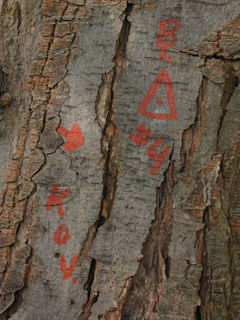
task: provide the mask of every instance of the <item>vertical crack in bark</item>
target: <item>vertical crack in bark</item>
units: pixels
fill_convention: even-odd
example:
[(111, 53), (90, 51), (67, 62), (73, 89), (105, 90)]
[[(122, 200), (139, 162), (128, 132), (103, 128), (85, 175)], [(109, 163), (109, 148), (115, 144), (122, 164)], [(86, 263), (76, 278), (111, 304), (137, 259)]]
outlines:
[(212, 300), (210, 295), (211, 291), (211, 287), (209, 285), (209, 276), (211, 276), (207, 267), (208, 263), (207, 264), (208, 259), (207, 254), (207, 234), (211, 229), (211, 225), (209, 217), (208, 207), (207, 207), (204, 212), (203, 219), (204, 227), (201, 231), (201, 232), (203, 236), (201, 246), (202, 244), (202, 256), (201, 258), (202, 272), (201, 276), (199, 280), (199, 291), (198, 293), (201, 301), (200, 305), (196, 307), (195, 315), (195, 319), (204, 320), (202, 319), (207, 319), (207, 316), (206, 311), (211, 303), (212, 303)]
[(225, 166), (223, 168), (223, 190), (227, 183), (228, 171), (229, 167), (231, 167), (229, 183), (230, 188), (229, 197), (229, 204), (226, 211), (226, 215), (229, 226), (231, 233), (231, 237), (228, 248), (229, 250), (229, 271), (231, 276), (230, 283), (230, 292), (229, 299), (227, 305), (227, 320), (231, 320), (236, 313), (236, 309), (238, 308), (236, 296), (239, 295), (239, 291), (235, 290), (238, 288), (239, 268), (239, 263), (236, 262), (236, 257), (238, 253), (236, 249), (236, 244), (239, 243), (239, 232), (238, 227), (239, 223), (238, 221), (239, 203), (240, 189), (240, 139), (236, 143), (224, 158), (225, 162)]
[[(227, 194), (228, 190), (224, 188), (224, 182), (227, 174), (224, 173), (224, 162), (228, 161), (228, 159), (224, 159), (225, 155), (223, 153), (217, 180), (213, 187), (210, 202), (205, 208), (203, 218), (204, 228), (198, 231), (196, 236), (197, 240), (196, 247), (201, 248), (200, 259), (202, 267), (202, 273), (199, 282), (199, 289), (198, 293), (201, 301), (200, 305), (196, 307), (195, 314), (195, 320), (206, 320), (213, 316), (216, 301), (212, 295), (215, 291), (211, 284), (215, 281), (212, 274), (213, 273), (213, 269), (209, 262), (209, 250), (210, 242), (209, 235), (213, 227), (217, 228), (215, 224), (219, 224), (218, 219), (219, 211), (225, 209), (219, 208), (218, 200), (224, 207), (223, 194)], [(227, 106), (231, 98), (238, 83), (238, 79), (234, 73), (232, 68), (232, 74), (226, 79), (223, 90), (223, 93), (220, 105), (222, 112), (218, 127), (216, 149), (216, 155), (220, 152), (220, 147), (219, 142), (220, 135), (227, 111)], [(182, 154), (182, 158), (183, 168), (189, 170), (189, 164), (192, 161), (187, 159), (191, 159), (193, 154), (192, 151), (195, 148), (191, 147), (189, 154)], [(201, 120), (198, 113), (193, 130), (192, 146), (195, 146), (194, 137), (199, 135), (196, 124)], [(230, 242), (229, 247), (229, 273), (231, 274), (231, 278), (233, 277), (231, 264), (232, 258), (232, 252), (231, 239), (229, 239)], [(230, 311), (228, 311), (228, 319), (231, 319), (230, 315)], [(229, 228), (231, 231), (231, 223), (228, 221)], [(187, 131), (185, 131), (183, 137), (187, 136)], [(230, 310), (230, 302), (226, 309)], [(231, 284), (231, 296), (233, 288)], [(206, 86), (204, 91), (206, 96)], [(200, 122), (200, 124), (198, 128), (202, 127)], [(228, 216), (226, 220), (229, 220)], [(200, 102), (199, 106), (201, 106)], [(183, 145), (184, 147), (184, 140)]]
[[(214, 312), (216, 305), (216, 297), (214, 298), (213, 294), (216, 294), (216, 286), (214, 289), (216, 274), (213, 278), (213, 267), (209, 261), (210, 257), (208, 252), (210, 244), (209, 235), (212, 229), (216, 227), (216, 214), (218, 214), (218, 210), (223, 210), (227, 221), (230, 232), (228, 236), (228, 260), (225, 262), (229, 265), (225, 275), (225, 285), (221, 288), (225, 296), (225, 304), (222, 305), (221, 310), (223, 314), (227, 313), (225, 318), (228, 320), (232, 319), (232, 309), (235, 307), (232, 304), (232, 298), (234, 290), (234, 280), (236, 276), (235, 272), (236, 270), (236, 264), (234, 261), (234, 254), (233, 245), (234, 239), (232, 215), (230, 211), (232, 205), (231, 200), (233, 189), (229, 187), (229, 179), (232, 180), (230, 184), (232, 184), (234, 178), (239, 179), (240, 172), (237, 167), (240, 157), (238, 150), (239, 150), (239, 141), (234, 146), (230, 146), (230, 150), (224, 156), (220, 167), (219, 176), (214, 189), (211, 205), (205, 208), (203, 219), (204, 227), (200, 232), (202, 233), (202, 257), (201, 255), (202, 273), (199, 282), (200, 286), (199, 291), (199, 296), (201, 300), (201, 305), (197, 307), (195, 314), (196, 319), (205, 320), (214, 317)], [(235, 186), (235, 194), (239, 193), (238, 186)], [(229, 203), (227, 207), (225, 202), (229, 195)], [(218, 200), (221, 204), (221, 208), (215, 204)], [(228, 290), (228, 282), (230, 282), (229, 289), (229, 293)], [(231, 168), (229, 168), (229, 162), (231, 162)]]
[(183, 131), (182, 138), (182, 146), (180, 152), (180, 157), (181, 167), (180, 172), (182, 173), (187, 172), (189, 175), (191, 171), (195, 153), (198, 146), (201, 135), (206, 125), (206, 117), (205, 110), (207, 95), (207, 80), (204, 76), (200, 87), (199, 92), (197, 99), (196, 106), (196, 115), (195, 119), (194, 124), (187, 129)]
[(168, 167), (164, 174), (164, 180), (156, 190), (156, 201), (155, 218), (152, 223), (150, 231), (143, 245), (143, 257), (139, 264), (138, 270), (137, 272), (130, 282), (129, 288), (123, 299), (119, 304), (117, 309), (111, 312), (120, 314), (119, 319), (149, 319), (159, 299), (160, 292), (158, 291), (163, 280), (167, 280), (171, 274), (171, 261), (168, 252), (172, 234), (173, 214), (173, 207), (172, 194), (174, 187), (177, 183), (177, 178), (174, 159), (172, 161), (173, 149), (169, 159), (170, 162)]
[(89, 229), (81, 254), (91, 259), (91, 265), (87, 282), (86, 281), (85, 287), (88, 292), (88, 300), (83, 306), (83, 310), (79, 318), (80, 319), (88, 319), (91, 313), (91, 308), (94, 303), (96, 303), (99, 292), (92, 292), (92, 286), (97, 276), (97, 261), (88, 255), (99, 228), (110, 218), (113, 207), (113, 204), (117, 187), (118, 171), (118, 130), (114, 122), (114, 101), (117, 84), (118, 75), (127, 67), (127, 44), (131, 26), (128, 18), (132, 10), (133, 4), (128, 3), (123, 14), (123, 23), (116, 45), (116, 53), (113, 59), (114, 65), (113, 69), (109, 73), (102, 75), (102, 81), (97, 96), (95, 105), (97, 121), (102, 129), (101, 149), (105, 163), (104, 165), (103, 182), (103, 190), (100, 210), (98, 220)]
[[(196, 103), (196, 115), (194, 123), (190, 127), (183, 131), (182, 138), (182, 146), (180, 152), (180, 159), (181, 167), (180, 172), (189, 176), (193, 174), (192, 169), (196, 151), (202, 134), (206, 125), (206, 111), (205, 111), (207, 99), (207, 78), (203, 77)], [(203, 230), (207, 228), (207, 224), (205, 224), (204, 229), (199, 231), (198, 230), (196, 234), (197, 242), (196, 247), (201, 247), (201, 251), (205, 243), (205, 232)], [(195, 320), (201, 320), (201, 306), (195, 306)], [(204, 283), (205, 283), (203, 279), (206, 275), (202, 273), (201, 277), (199, 281), (199, 288), (198, 293), (200, 297), (202, 288)], [(203, 219), (207, 219), (206, 208), (203, 215)], [(204, 265), (203, 257), (201, 257), (201, 264)]]
[[(225, 209), (225, 214), (230, 232), (230, 236), (228, 242), (229, 261), (228, 262), (229, 266), (230, 282), (230, 289), (229, 298), (226, 293), (227, 320), (232, 320), (233, 304), (233, 295), (236, 276), (236, 268), (234, 258), (234, 252), (233, 248), (234, 242), (234, 236), (232, 218), (232, 200), (234, 199), (234, 195), (238, 193), (238, 188), (234, 182), (240, 179), (240, 171), (238, 167), (238, 163), (240, 158), (239, 150), (240, 150), (239, 144), (239, 140), (234, 147), (230, 146), (231, 151), (227, 150), (224, 154), (220, 169), (220, 177), (217, 183), (220, 190), (220, 194), (221, 202), (225, 203), (224, 198), (227, 189), (229, 193), (229, 203)], [(227, 106), (234, 93), (234, 90), (239, 86), (239, 80), (233, 70), (233, 75), (227, 79), (225, 83), (224, 92), (221, 105), (223, 110), (218, 132), (217, 151), (219, 150), (219, 140), (224, 121), (226, 116), (227, 110)], [(230, 171), (230, 179), (229, 176), (229, 162), (232, 163)], [(229, 185), (227, 188), (228, 178), (230, 181)]]
[[(177, 176), (181, 173), (183, 175), (187, 174), (191, 175), (195, 155), (201, 135), (205, 128), (206, 124), (206, 112), (205, 112), (207, 93), (207, 80), (204, 76), (199, 92), (196, 104), (196, 115), (194, 124), (187, 129), (182, 134), (182, 146), (180, 154), (181, 158), (180, 173), (176, 172), (175, 162), (170, 156), (170, 163), (168, 168), (164, 175), (164, 180), (159, 188), (157, 188), (157, 198), (155, 216), (150, 232), (143, 246), (143, 258), (139, 265), (136, 275), (132, 278), (130, 288), (126, 296), (122, 306), (121, 315), (121, 320), (128, 319), (150, 319), (153, 312), (161, 312), (157, 306), (160, 299), (163, 283), (167, 281), (171, 278), (171, 260), (168, 253), (171, 238), (173, 223), (173, 201), (172, 196), (173, 190), (178, 182)], [(195, 315), (196, 317), (200, 314), (198, 308)]]
[(232, 97), (234, 90), (238, 85), (238, 76), (237, 78), (234, 74), (228, 78), (225, 83), (224, 87), (224, 91), (220, 107), (222, 108), (222, 115), (220, 120), (220, 124), (218, 130), (218, 135), (217, 133), (218, 138), (216, 152), (218, 152), (219, 148), (219, 138), (220, 132), (222, 128), (223, 121), (225, 117), (226, 113), (226, 109), (231, 97)]

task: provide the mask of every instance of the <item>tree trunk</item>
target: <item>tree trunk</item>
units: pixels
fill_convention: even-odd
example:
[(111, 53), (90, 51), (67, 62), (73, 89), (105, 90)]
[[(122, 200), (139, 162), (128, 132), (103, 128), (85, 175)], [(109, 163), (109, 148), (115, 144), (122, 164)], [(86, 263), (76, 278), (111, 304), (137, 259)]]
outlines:
[(24, 320), (144, 320), (240, 320), (240, 89), (238, 83), (240, 72), (240, 24), (238, 0), (135, 0), (131, 1), (103, 0), (1, 0), (1, 32), (0, 115), (2, 212), (1, 217), (1, 319)]

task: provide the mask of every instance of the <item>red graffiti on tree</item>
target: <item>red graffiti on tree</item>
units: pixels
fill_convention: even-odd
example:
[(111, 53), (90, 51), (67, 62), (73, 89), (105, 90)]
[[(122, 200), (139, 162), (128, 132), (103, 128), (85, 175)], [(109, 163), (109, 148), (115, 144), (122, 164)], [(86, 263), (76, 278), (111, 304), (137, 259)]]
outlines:
[(135, 135), (132, 134), (129, 136), (131, 140), (137, 144), (144, 146), (146, 146), (148, 142), (148, 139), (152, 137), (152, 133), (151, 130), (146, 128), (144, 124), (141, 125), (135, 128), (137, 132), (137, 134)]
[(59, 193), (59, 189), (58, 185), (53, 185), (52, 189), (51, 189), (49, 197), (46, 204), (46, 210), (49, 211), (51, 210), (54, 205), (58, 206), (58, 213), (61, 218), (65, 217), (65, 213), (63, 209), (62, 200), (66, 197), (67, 197), (71, 194), (71, 190), (69, 189), (64, 190), (66, 191), (60, 192)]
[[(169, 120), (176, 121), (178, 117), (176, 109), (174, 93), (173, 88), (168, 72), (164, 70), (160, 72), (159, 73), (153, 82), (148, 91), (146, 95), (139, 106), (138, 111), (138, 112), (144, 116), (159, 120)], [(156, 95), (162, 83), (163, 83), (166, 89), (168, 102), (170, 113), (155, 113), (148, 111), (147, 110), (148, 105), (150, 102)], [(162, 99), (157, 99), (156, 102), (159, 106), (163, 103)]]
[(61, 126), (60, 126), (57, 128), (57, 132), (66, 138), (66, 142), (64, 148), (65, 150), (70, 152), (75, 150), (80, 147), (84, 145), (85, 141), (85, 139), (79, 126), (77, 123), (75, 123), (70, 131)]
[[(147, 154), (150, 159), (154, 161), (154, 164), (150, 172), (151, 175), (157, 175), (159, 171), (163, 162), (167, 156), (170, 152), (170, 150), (169, 146), (166, 146), (163, 151), (159, 154), (155, 152), (155, 149), (159, 147), (163, 143), (164, 139), (161, 137), (155, 139), (154, 143), (147, 149)], [(142, 124), (138, 127), (136, 127), (137, 133), (136, 135), (131, 134), (129, 137), (133, 142), (140, 145), (145, 146), (148, 144), (148, 139), (152, 137), (152, 132), (151, 130), (146, 128), (147, 127), (143, 124)]]
[(150, 159), (154, 161), (154, 164), (150, 171), (151, 176), (152, 175), (154, 175), (158, 174), (163, 162), (167, 156), (170, 152), (170, 147), (168, 146), (165, 147), (163, 151), (159, 154), (155, 152), (155, 149), (161, 145), (162, 145), (164, 139), (161, 137), (159, 138), (157, 138), (152, 145), (148, 148), (147, 153)]
[(66, 261), (65, 256), (61, 256), (60, 259), (60, 264), (61, 270), (63, 273), (63, 280), (67, 279), (71, 277), (74, 270), (76, 266), (78, 259), (78, 255), (75, 255), (71, 260), (69, 267), (66, 266)]
[(70, 238), (70, 233), (68, 228), (65, 224), (61, 224), (56, 231), (54, 235), (53, 239), (55, 243), (61, 246), (61, 245), (66, 244), (66, 243)]
[[(62, 202), (63, 199), (71, 194), (71, 190), (69, 189), (64, 190), (63, 192), (59, 192), (59, 188), (58, 185), (54, 185), (50, 191), (50, 194), (46, 204), (46, 209), (47, 211), (51, 210), (54, 205), (58, 205), (58, 213), (61, 218), (65, 218), (65, 213), (63, 209)], [(70, 232), (68, 228), (65, 224), (61, 224), (55, 232), (53, 238), (54, 242), (58, 245), (60, 246), (66, 244), (67, 242), (70, 238)], [(60, 258), (60, 264), (61, 270), (63, 273), (63, 280), (65, 280), (71, 277), (74, 270), (76, 266), (78, 259), (78, 255), (73, 256), (73, 258), (71, 259), (69, 267), (67, 267), (66, 262), (65, 256), (62, 255)], [(77, 284), (78, 280), (75, 276), (72, 280), (72, 284)]]
[[(177, 41), (177, 37), (175, 32), (180, 29), (181, 25), (178, 19), (166, 19), (168, 20), (164, 20), (159, 23), (159, 32), (157, 36), (156, 43), (156, 47), (160, 47), (161, 48), (160, 55), (160, 60), (163, 60), (170, 63), (173, 62), (173, 59), (167, 56), (166, 53), (168, 48), (175, 46)], [(171, 24), (175, 25), (171, 28), (166, 30), (167, 25), (173, 25)], [(169, 38), (170, 36), (171, 40)]]

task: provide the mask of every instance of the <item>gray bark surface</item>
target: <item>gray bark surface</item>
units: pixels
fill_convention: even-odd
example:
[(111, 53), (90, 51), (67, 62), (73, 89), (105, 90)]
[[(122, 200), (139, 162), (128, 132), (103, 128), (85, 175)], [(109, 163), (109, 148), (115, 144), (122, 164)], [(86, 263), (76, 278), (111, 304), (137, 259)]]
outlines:
[[(104, 0), (2, 0), (1, 5), (1, 54), (0, 95), (9, 94), (9, 101), (0, 100), (1, 183), (1, 319), (23, 320), (98, 320), (158, 320), (240, 320), (240, 91), (239, 86), (240, 64), (240, 37), (239, 0), (110, 1)], [(154, 118), (138, 111), (153, 84), (159, 86), (145, 109), (152, 114), (170, 114), (170, 118)], [(132, 137), (142, 123), (151, 133), (147, 141), (136, 144)], [(151, 170), (156, 163), (149, 149), (156, 141), (160, 141), (154, 150), (156, 159), (164, 150), (168, 150), (153, 175)], [(72, 130), (74, 123), (81, 131), (80, 137), (68, 146), (66, 132)], [(168, 97), (171, 83), (176, 107), (176, 117), (172, 115), (173, 99)], [(159, 34), (159, 23), (171, 19), (164, 30), (170, 34)], [(67, 269), (73, 262), (74, 269), (64, 278), (63, 258)], [(64, 224), (66, 229), (56, 241), (56, 232)], [(168, 44), (164, 59), (161, 55), (164, 41)], [(165, 80), (155, 80), (159, 74), (165, 74)], [(173, 28), (179, 21), (179, 27), (171, 34)], [(51, 196), (59, 199), (48, 202)], [(161, 38), (160, 46), (155, 42)]]

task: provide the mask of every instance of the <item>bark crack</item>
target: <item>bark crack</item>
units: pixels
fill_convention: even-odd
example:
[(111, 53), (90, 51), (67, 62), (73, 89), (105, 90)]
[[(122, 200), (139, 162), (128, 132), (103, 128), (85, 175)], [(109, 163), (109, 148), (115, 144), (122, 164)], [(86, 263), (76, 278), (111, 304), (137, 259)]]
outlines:
[(170, 276), (171, 270), (171, 259), (168, 252), (172, 234), (173, 216), (173, 208), (172, 193), (174, 188), (178, 181), (176, 173), (175, 162), (172, 158), (174, 151), (174, 147), (169, 158), (169, 165), (164, 174), (164, 179), (160, 187), (156, 188), (156, 200), (155, 217), (152, 223), (152, 225), (144, 243), (142, 251), (143, 257), (140, 262), (137, 272), (131, 279), (126, 294), (116, 309), (111, 311), (111, 315), (115, 313), (120, 314), (119, 319), (142, 319), (142, 317), (149, 319), (159, 299), (159, 287), (163, 280), (167, 280)]
[(233, 95), (235, 89), (238, 85), (238, 76), (237, 78), (234, 74), (228, 78), (225, 83), (224, 87), (224, 91), (221, 104), (222, 111), (222, 115), (220, 120), (220, 124), (218, 129), (217, 138), (218, 136), (217, 145), (216, 151), (218, 152), (219, 150), (219, 140), (220, 132), (222, 128), (222, 126), (227, 110), (227, 106), (230, 100)]
[(114, 65), (112, 70), (102, 76), (102, 81), (97, 94), (95, 106), (97, 120), (102, 130), (101, 149), (104, 161), (103, 184), (103, 190), (99, 215), (97, 221), (90, 227), (80, 256), (84, 255), (91, 260), (91, 264), (88, 279), (85, 285), (85, 287), (88, 292), (88, 299), (82, 308), (83, 310), (79, 318), (80, 319), (88, 319), (91, 313), (91, 308), (93, 304), (97, 302), (97, 298), (100, 292), (95, 292), (92, 290), (92, 286), (97, 277), (98, 267), (97, 269), (98, 262), (89, 256), (89, 252), (96, 237), (98, 230), (111, 216), (115, 196), (117, 188), (118, 174), (118, 129), (114, 122), (114, 101), (117, 84), (118, 75), (126, 68), (128, 63), (127, 58), (127, 44), (131, 26), (128, 18), (132, 10), (133, 4), (128, 2), (122, 16), (123, 16), (123, 23), (116, 45), (116, 53), (113, 59)]
[[(215, 184), (214, 183), (210, 200), (204, 211), (203, 217), (204, 229), (197, 231), (197, 246), (201, 247), (201, 253), (200, 260), (202, 267), (202, 272), (199, 281), (199, 289), (198, 293), (202, 303), (196, 307), (195, 314), (195, 320), (204, 320), (212, 317), (216, 302), (213, 295), (217, 287), (213, 287), (215, 281), (216, 273), (213, 277), (213, 270), (218, 266), (212, 266), (209, 261), (211, 257), (209, 257), (209, 236), (212, 230), (217, 228), (219, 211), (226, 211), (215, 204), (219, 201), (224, 208), (224, 200), (223, 194), (224, 186), (224, 182), (228, 173), (224, 174), (224, 167), (227, 160), (226, 151), (221, 156), (221, 161), (219, 167), (218, 177)], [(216, 154), (219, 154), (220, 150), (220, 134), (223, 128), (223, 124), (227, 113), (227, 107), (234, 93), (235, 88), (238, 84), (238, 79), (232, 67), (231, 70), (231, 74), (224, 82), (222, 98), (219, 106), (221, 110), (221, 115), (218, 126), (216, 146)], [(225, 301), (227, 313), (227, 319), (231, 319), (231, 307), (230, 307), (233, 288), (234, 271), (232, 269), (232, 261), (233, 257), (232, 252), (232, 226), (229, 217), (229, 212), (231, 205), (231, 200), (229, 206), (225, 214), (228, 222), (228, 226), (231, 233), (230, 238), (228, 235), (229, 251), (229, 272), (231, 275), (231, 284), (230, 293), (228, 293), (226, 288), (222, 289), (225, 296)], [(231, 193), (232, 187), (231, 187), (229, 192)], [(224, 313), (224, 308), (221, 309)], [(224, 191), (225, 194), (228, 191)]]

